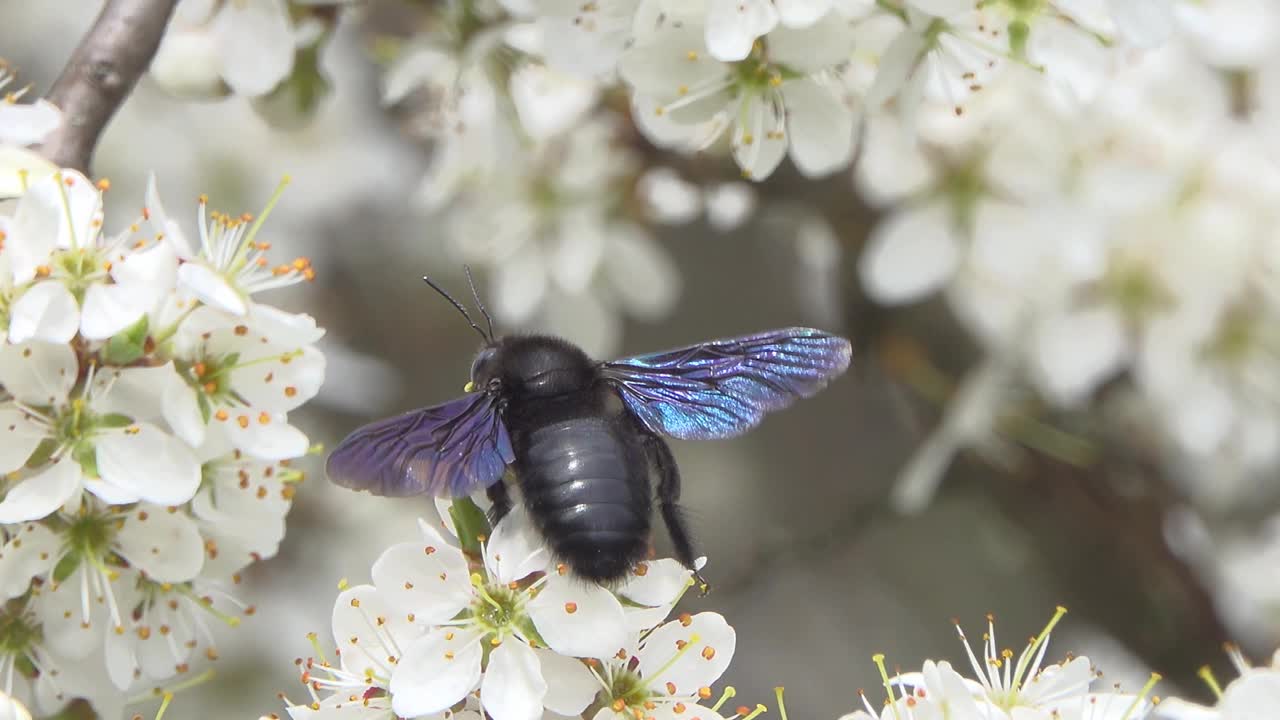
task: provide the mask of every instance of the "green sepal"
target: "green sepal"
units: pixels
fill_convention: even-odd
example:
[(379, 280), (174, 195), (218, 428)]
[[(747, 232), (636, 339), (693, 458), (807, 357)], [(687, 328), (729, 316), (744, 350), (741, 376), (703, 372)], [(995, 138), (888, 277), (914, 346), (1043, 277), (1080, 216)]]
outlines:
[(26, 466), (33, 469), (37, 468), (49, 462), (52, 456), (59, 446), (58, 441), (52, 438), (46, 438), (40, 442), (26, 462)]
[(103, 359), (107, 364), (116, 365), (127, 365), (139, 359), (145, 355), (145, 346), (149, 331), (149, 321), (147, 316), (143, 315), (137, 322), (111, 337), (104, 348), (102, 354)]
[(77, 569), (81, 561), (77, 552), (69, 552), (60, 559), (53, 570), (53, 578), (56, 582), (61, 583), (67, 580)]
[(203, 421), (206, 425), (210, 422), (212, 415), (212, 408), (207, 395), (201, 392), (197, 392), (196, 396), (198, 405)]
[(97, 417), (97, 423), (98, 427), (103, 428), (116, 429), (129, 426), (133, 423), (133, 419), (129, 416), (118, 413), (112, 413)]
[(74, 461), (80, 465), (85, 476), (92, 478), (96, 478), (100, 477), (97, 466), (96, 459), (96, 449), (91, 443), (87, 443), (74, 448), (71, 454)]
[(449, 511), (453, 521), (462, 550), (477, 557), (481, 554), (481, 540), (487, 540), (491, 532), (491, 527), (485, 514), (468, 496), (454, 499)]

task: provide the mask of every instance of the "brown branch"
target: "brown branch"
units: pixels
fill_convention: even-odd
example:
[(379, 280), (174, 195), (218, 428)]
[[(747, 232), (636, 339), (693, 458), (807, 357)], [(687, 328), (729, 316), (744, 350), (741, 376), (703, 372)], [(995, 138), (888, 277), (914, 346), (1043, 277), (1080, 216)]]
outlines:
[(54, 164), (88, 172), (92, 153), (103, 130), (153, 59), (177, 0), (108, 0), (92, 27), (80, 43), (46, 98), (64, 111), (63, 124), (47, 137), (39, 151)]

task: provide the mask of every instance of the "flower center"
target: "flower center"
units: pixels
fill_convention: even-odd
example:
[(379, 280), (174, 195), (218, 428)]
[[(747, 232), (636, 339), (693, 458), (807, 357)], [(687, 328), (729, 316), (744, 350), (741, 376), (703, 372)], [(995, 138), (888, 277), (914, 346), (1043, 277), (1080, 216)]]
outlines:
[(84, 562), (88, 562), (97, 567), (105, 570), (106, 562), (110, 557), (114, 537), (123, 524), (123, 520), (103, 513), (94, 513), (88, 512), (76, 516), (61, 532), (65, 539), (66, 553), (55, 566), (53, 574), (54, 580), (60, 583), (66, 580)]
[(20, 663), (29, 653), (32, 648), (40, 643), (42, 639), (41, 629), (32, 616), (21, 608), (21, 603), (16, 600), (0, 606), (0, 655), (6, 655), (18, 658)]

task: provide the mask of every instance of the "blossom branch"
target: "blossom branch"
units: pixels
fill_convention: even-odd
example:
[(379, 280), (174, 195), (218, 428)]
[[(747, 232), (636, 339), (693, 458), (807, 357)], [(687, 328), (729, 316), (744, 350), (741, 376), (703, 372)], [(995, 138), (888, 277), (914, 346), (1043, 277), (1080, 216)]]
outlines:
[(42, 154), (55, 164), (88, 172), (91, 156), (100, 135), (115, 112), (129, 94), (157, 51), (164, 30), (176, 4), (176, 0), (109, 0), (52, 87), (48, 99), (64, 111), (64, 123), (48, 136), (41, 149)]

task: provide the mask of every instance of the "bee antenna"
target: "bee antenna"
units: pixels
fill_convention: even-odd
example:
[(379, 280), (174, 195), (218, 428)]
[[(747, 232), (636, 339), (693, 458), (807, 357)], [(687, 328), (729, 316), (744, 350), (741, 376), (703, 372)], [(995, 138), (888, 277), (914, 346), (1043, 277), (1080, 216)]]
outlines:
[(483, 303), (478, 293), (469, 265), (464, 265), (464, 270), (475, 300), (480, 311), (486, 320), (490, 339), (494, 336), (493, 323), (492, 318)]
[(427, 276), (423, 275), (423, 279), (429, 286), (452, 304), (464, 317), (472, 328), (476, 330), (487, 342), (492, 342), (492, 335), (487, 333), (478, 325), (474, 321), (462, 304), (461, 304), (446, 291)]

